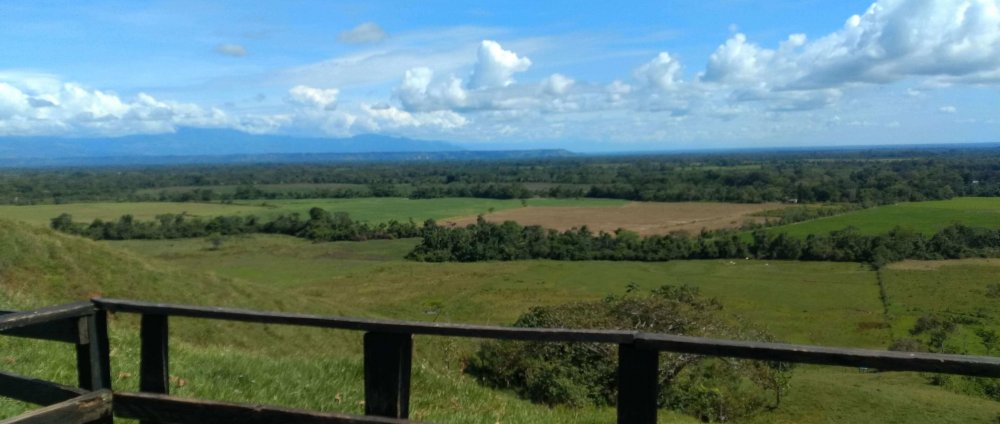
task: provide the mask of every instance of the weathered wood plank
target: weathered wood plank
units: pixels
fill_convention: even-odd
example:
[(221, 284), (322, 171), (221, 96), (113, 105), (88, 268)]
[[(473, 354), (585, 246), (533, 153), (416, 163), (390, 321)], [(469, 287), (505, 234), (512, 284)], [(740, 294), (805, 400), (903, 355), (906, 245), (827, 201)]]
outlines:
[(13, 329), (26, 327), (34, 325), (89, 315), (94, 312), (94, 305), (90, 302), (80, 302), (76, 303), (59, 305), (36, 309), (5, 314), (0, 316), (0, 332), (7, 331)]
[(84, 394), (78, 397), (23, 414), (19, 416), (0, 421), (0, 424), (89, 424), (106, 421), (111, 418), (112, 410), (112, 394), (108, 389)]
[(412, 354), (412, 337), (408, 334), (377, 333), (369, 332), (364, 335), (365, 414), (370, 415), (395, 418), (408, 418)]
[(659, 352), (655, 350), (645, 349), (632, 344), (620, 344), (618, 349), (618, 369), (617, 423), (622, 424), (655, 424), (657, 420), (657, 409)]
[(165, 424), (213, 423), (266, 424), (290, 423), (303, 424), (399, 424), (414, 423), (411, 421), (379, 417), (370, 417), (333, 413), (327, 413), (288, 408), (179, 398), (165, 395), (142, 393), (115, 393), (114, 412), (117, 417), (153, 421)]
[(38, 379), (6, 372), (0, 372), (0, 396), (39, 405), (49, 405), (68, 400), (84, 394), (85, 390)]
[(164, 315), (143, 314), (141, 318), (140, 331), (141, 348), (140, 359), (140, 373), (139, 390), (143, 392), (160, 393), (165, 394), (169, 393), (169, 358), (168, 335), (168, 317)]
[(80, 342), (76, 346), (76, 353), (78, 381), (79, 386), (88, 390), (111, 389), (110, 352), (107, 329), (106, 311), (98, 310), (92, 314), (81, 319), (81, 325), (79, 329)]
[(1000, 377), (1000, 358), (963, 355), (954, 355), (824, 347), (792, 344), (747, 342), (661, 334), (643, 334), (636, 335), (637, 346), (661, 351), (775, 361), (872, 368), (889, 371), (918, 371), (988, 377)]
[[(20, 327), (12, 328), (6, 330), (0, 331), (0, 335), (61, 342), (72, 343), (78, 342), (77, 335), (77, 328), (76, 319), (68, 318), (70, 319), (58, 320)], [(8, 311), (4, 310), (0, 312), (0, 317), (19, 312), (17, 311)]]
[(281, 324), (390, 333), (415, 334), (517, 340), (533, 340), (540, 341), (626, 343), (631, 342), (635, 333), (626, 331), (524, 328), (477, 325), (470, 325), (336, 317), (291, 313), (263, 312), (239, 309), (151, 303), (147, 302), (101, 298), (93, 301), (101, 308), (115, 312), (164, 314), (174, 316), (275, 324)]

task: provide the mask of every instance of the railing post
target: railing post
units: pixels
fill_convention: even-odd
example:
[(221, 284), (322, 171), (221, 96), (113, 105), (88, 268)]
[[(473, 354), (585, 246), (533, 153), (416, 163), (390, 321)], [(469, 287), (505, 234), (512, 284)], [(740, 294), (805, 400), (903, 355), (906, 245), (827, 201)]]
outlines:
[(141, 318), (140, 333), (141, 342), (139, 388), (140, 392), (145, 392), (165, 394), (169, 393), (168, 326), (168, 319), (167, 315), (151, 314), (143, 314)]
[(77, 370), (79, 387), (89, 390), (111, 389), (111, 373), (110, 366), (107, 316), (107, 312), (102, 310), (95, 310), (93, 314), (78, 319), (79, 339), (76, 344)]
[(627, 344), (623, 343), (619, 345), (618, 364), (618, 388), (617, 415), (619, 424), (655, 424), (657, 420), (658, 373), (659, 354), (658, 350), (644, 349), (631, 343)]
[(412, 335), (406, 334), (367, 332), (364, 337), (365, 415), (408, 419), (412, 348)]

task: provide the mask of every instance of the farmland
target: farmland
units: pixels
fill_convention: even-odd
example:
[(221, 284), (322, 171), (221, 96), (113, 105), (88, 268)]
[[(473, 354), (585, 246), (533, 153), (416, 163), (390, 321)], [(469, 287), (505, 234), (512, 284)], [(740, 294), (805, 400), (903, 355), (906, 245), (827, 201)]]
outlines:
[(804, 237), (810, 234), (824, 234), (849, 227), (853, 227), (866, 234), (877, 234), (886, 232), (898, 226), (929, 235), (951, 224), (959, 223), (971, 226), (991, 228), (1000, 228), (1000, 198), (977, 198), (958, 198), (947, 200), (904, 203), (871, 208), (834, 216), (777, 227), (770, 231), (781, 232), (798, 237)]
[(22, 221), (38, 225), (48, 225), (50, 219), (62, 213), (69, 213), (78, 221), (89, 222), (95, 219), (114, 220), (126, 214), (131, 214), (137, 219), (149, 220), (160, 214), (176, 214), (185, 213), (198, 217), (210, 217), (224, 215), (255, 215), (264, 219), (283, 214), (299, 213), (305, 216), (310, 208), (318, 207), (333, 211), (349, 213), (353, 219), (374, 222), (382, 222), (390, 220), (406, 221), (411, 218), (419, 223), (425, 220), (487, 213), (491, 210), (501, 210), (528, 206), (553, 207), (606, 206), (610, 207), (624, 205), (625, 201), (606, 199), (544, 199), (508, 200), (468, 198), (412, 199), (402, 198), (356, 198), (350, 199), (263, 200), (230, 203), (164, 202), (124, 202), (78, 203), (17, 206), (0, 205), (0, 218)]
[[(631, 202), (623, 206), (615, 208), (582, 206), (578, 207), (538, 207), (506, 209), (484, 215), (485, 219), (493, 222), (514, 221), (524, 225), (537, 225), (562, 231), (585, 225), (593, 231), (613, 232), (620, 228), (636, 232), (641, 235), (666, 234), (675, 231), (686, 231), (692, 233), (697, 233), (702, 230), (715, 230), (727, 228), (736, 228), (747, 222), (761, 223), (765, 219), (754, 214), (787, 207), (786, 205), (770, 203), (754, 204), (739, 204), (708, 202), (689, 202), (669, 203), (647, 202)], [(446, 222), (462, 226), (476, 222), (477, 216), (469, 216), (446, 220)]]

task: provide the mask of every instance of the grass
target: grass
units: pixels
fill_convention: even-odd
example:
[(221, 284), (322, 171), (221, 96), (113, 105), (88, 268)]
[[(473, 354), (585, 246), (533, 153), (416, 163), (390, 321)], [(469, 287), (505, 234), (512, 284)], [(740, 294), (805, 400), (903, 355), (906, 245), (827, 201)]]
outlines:
[(772, 232), (783, 232), (793, 236), (804, 237), (810, 234), (824, 234), (851, 226), (866, 234), (880, 234), (899, 226), (929, 235), (934, 233), (947, 226), (957, 223), (978, 227), (1000, 228), (1000, 198), (974, 198), (969, 197), (938, 201), (914, 202), (872, 208), (773, 228)]
[(913, 337), (908, 332), (920, 316), (934, 314), (955, 318), (963, 322), (950, 340), (951, 347), (957, 351), (980, 355), (987, 354), (974, 330), (984, 328), (1000, 331), (1000, 298), (992, 298), (985, 296), (989, 284), (1000, 284), (1000, 259), (966, 259), (951, 261), (929, 261), (923, 262), (909, 261), (890, 265), (882, 273), (890, 303), (889, 311), (894, 335), (898, 338)]
[[(256, 215), (267, 219), (281, 214), (298, 213), (305, 215), (313, 207), (320, 207), (331, 211), (348, 212), (353, 219), (374, 222), (382, 222), (394, 219), (400, 221), (411, 219), (420, 222), (430, 218), (437, 219), (486, 213), (490, 211), (523, 207), (522, 201), (517, 199), (504, 200), (471, 198), (449, 198), (413, 200), (405, 198), (354, 198), (350, 199), (310, 199), (243, 201), (231, 204), (184, 202), (122, 202), (78, 203), (51, 205), (28, 205), (24, 206), (0, 205), (0, 219), (18, 220), (37, 225), (48, 225), (51, 219), (63, 213), (70, 213), (77, 222), (89, 222), (95, 219), (114, 220), (125, 214), (131, 214), (138, 219), (151, 219), (160, 214), (171, 213), (177, 214), (185, 212), (194, 216), (209, 217), (224, 215)], [(592, 206), (621, 206), (628, 202), (614, 199), (538, 199), (526, 199), (524, 204), (531, 206), (559, 207)]]
[[(509, 263), (425, 264), (399, 260), (416, 240), (327, 243), (318, 244), (284, 236), (253, 236), (229, 239), (215, 252), (202, 240), (135, 241), (98, 243), (0, 220), (0, 307), (26, 307), (80, 299), (92, 294), (174, 302), (326, 314), (445, 321), (509, 324), (530, 306), (599, 298), (609, 293), (621, 293), (630, 281), (649, 288), (664, 284), (692, 284), (722, 301), (730, 317), (761, 324), (780, 339), (793, 342), (881, 348), (889, 341), (884, 321), (874, 272), (858, 264), (745, 261), (690, 261), (643, 263), (525, 261)], [(171, 371), (175, 394), (210, 399), (257, 402), (356, 413), (362, 408), (360, 333), (172, 318), (171, 323)], [(804, 423), (845, 422), (991, 422), (1000, 412), (1000, 404), (930, 386), (920, 376), (907, 373), (870, 374), (847, 368), (804, 366), (796, 369), (792, 390), (780, 408), (755, 418), (755, 422)], [(475, 340), (418, 336), (415, 340), (413, 404), (414, 418), (437, 422), (613, 422), (614, 410), (606, 408), (551, 408), (531, 404), (505, 392), (486, 389), (462, 372), (465, 357), (478, 346)], [(0, 337), (2, 369), (73, 383), (72, 348)], [(111, 317), (115, 388), (128, 389), (136, 387), (138, 348), (136, 317), (121, 313)], [(659, 422), (695, 422), (691, 418), (663, 411)], [(11, 415), (26, 406), (0, 401), (0, 414)], [(918, 285), (906, 290), (926, 290)]]

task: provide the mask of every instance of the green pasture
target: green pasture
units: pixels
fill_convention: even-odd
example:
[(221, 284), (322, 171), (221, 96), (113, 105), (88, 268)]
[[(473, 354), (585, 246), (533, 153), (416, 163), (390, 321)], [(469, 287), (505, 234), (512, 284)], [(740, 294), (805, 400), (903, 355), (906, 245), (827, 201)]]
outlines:
[(353, 198), (349, 199), (312, 199), (241, 201), (230, 204), (186, 202), (114, 202), (31, 205), (0, 205), (0, 219), (17, 220), (39, 225), (48, 225), (50, 219), (64, 213), (70, 213), (77, 222), (90, 222), (97, 218), (104, 220), (114, 220), (128, 213), (139, 219), (151, 219), (160, 214), (170, 213), (175, 214), (184, 213), (201, 217), (212, 217), (222, 215), (254, 215), (265, 218), (291, 213), (307, 214), (310, 208), (319, 207), (336, 212), (347, 212), (356, 220), (379, 222), (392, 220), (405, 221), (411, 218), (419, 223), (430, 218), (437, 219), (473, 215), (499, 210), (530, 206), (607, 206), (611, 207), (625, 205), (627, 201), (608, 199), (551, 199), (539, 198), (522, 201), (518, 199), (503, 200), (495, 199), (460, 198), (420, 199), (396, 198)]
[[(313, 243), (289, 237), (257, 235), (229, 238), (215, 251), (203, 240), (96, 242), (55, 233), (46, 229), (0, 220), (0, 308), (20, 308), (77, 300), (97, 295), (186, 303), (326, 314), (452, 322), (508, 324), (531, 306), (600, 298), (610, 293), (622, 293), (630, 282), (647, 288), (665, 284), (692, 284), (722, 301), (730, 318), (760, 325), (783, 341), (829, 345), (883, 348), (891, 341), (879, 300), (876, 273), (859, 264), (764, 261), (681, 261), (661, 263), (566, 262), (540, 261), (431, 264), (407, 262), (400, 258), (417, 240)], [(362, 411), (361, 335), (355, 332), (219, 322), (178, 318), (171, 320), (172, 393), (209, 399), (255, 402), (355, 413)], [(928, 385), (924, 376), (910, 373), (870, 373), (851, 368), (802, 366), (795, 369), (791, 391), (780, 408), (755, 417), (752, 422), (771, 423), (886, 422), (895, 423), (989, 423), (1000, 414), (1000, 404)], [(485, 388), (463, 373), (465, 358), (476, 349), (479, 341), (418, 335), (415, 340), (412, 417), (433, 422), (464, 423), (613, 422), (612, 408), (553, 408), (532, 404), (505, 392)], [(1, 369), (72, 383), (74, 379), (71, 347), (0, 337)], [(136, 388), (138, 355), (137, 318), (126, 313), (111, 316), (115, 388)], [(24, 410), (24, 405), (0, 400), (0, 417)], [(696, 422), (690, 418), (662, 410), (660, 422)], [(917, 283), (905, 291), (927, 291), (925, 286)], [(920, 298), (929, 299), (939, 294), (930, 292)], [(959, 268), (976, 264), (956, 263)]]
[(876, 207), (838, 215), (772, 228), (771, 232), (781, 232), (803, 238), (811, 234), (827, 234), (832, 231), (853, 227), (866, 234), (877, 234), (886, 232), (897, 226), (908, 228), (926, 234), (932, 234), (947, 226), (957, 223), (977, 227), (1000, 228), (1000, 198), (977, 198), (967, 197), (940, 201), (915, 202)]
[(955, 319), (962, 323), (950, 343), (955, 350), (981, 355), (986, 354), (985, 349), (973, 331), (980, 328), (991, 329), (1000, 332), (1000, 298), (987, 296), (987, 286), (1000, 283), (1000, 259), (965, 259), (948, 261), (907, 261), (890, 265), (881, 271), (890, 303), (889, 309), (894, 336), (898, 338), (913, 337), (908, 333), (918, 318), (924, 315), (934, 314)]

